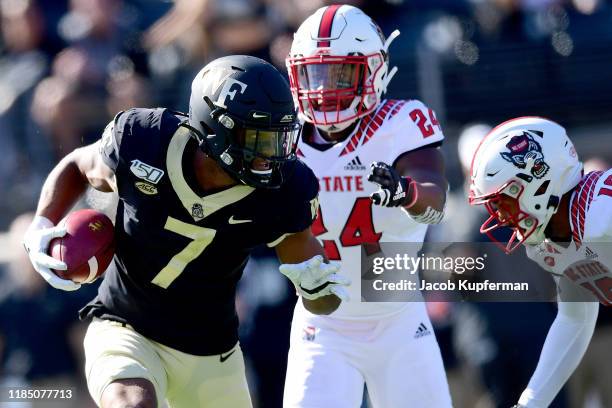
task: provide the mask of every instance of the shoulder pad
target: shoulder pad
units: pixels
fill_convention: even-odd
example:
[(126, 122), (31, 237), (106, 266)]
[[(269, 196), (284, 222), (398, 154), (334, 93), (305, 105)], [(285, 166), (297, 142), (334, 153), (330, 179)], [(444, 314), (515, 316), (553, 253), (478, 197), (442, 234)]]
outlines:
[(398, 155), (402, 153), (421, 148), (428, 145), (439, 144), (444, 140), (444, 136), (441, 127), (433, 110), (418, 100), (396, 100), (393, 108), (391, 108), (388, 118), (390, 129), (393, 134), (393, 139)]

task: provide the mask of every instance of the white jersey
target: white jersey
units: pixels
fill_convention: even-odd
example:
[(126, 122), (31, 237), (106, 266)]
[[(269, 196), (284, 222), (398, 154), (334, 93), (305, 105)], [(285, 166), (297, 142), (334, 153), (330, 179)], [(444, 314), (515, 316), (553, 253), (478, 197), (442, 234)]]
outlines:
[(592, 292), (602, 304), (612, 306), (612, 169), (605, 171), (592, 172), (586, 175), (576, 187), (571, 198), (569, 215), (572, 232), (572, 243), (566, 248), (547, 239), (540, 245), (533, 247), (527, 247), (528, 256), (546, 270), (558, 276), (563, 275), (576, 284)]
[[(406, 304), (389, 302), (371, 303), (361, 302), (361, 244), (368, 244), (366, 251), (372, 250), (372, 244), (387, 242), (423, 242), (428, 225), (416, 223), (403, 209), (374, 206), (369, 197), (378, 187), (366, 180), (372, 162), (379, 161), (391, 164), (402, 154), (425, 146), (440, 143), (444, 137), (433, 111), (417, 100), (383, 100), (376, 111), (361, 119), (354, 132), (342, 142), (322, 151), (301, 140), (298, 145), (298, 155), (314, 172), (320, 182), (319, 203), (319, 213), (312, 227), (312, 231), (321, 241), (330, 260), (341, 260), (341, 273), (350, 277), (352, 281), (350, 288), (351, 301), (342, 303), (333, 317), (352, 318), (382, 316), (399, 311)], [(415, 253), (408, 256), (415, 256), (420, 245), (412, 247)]]

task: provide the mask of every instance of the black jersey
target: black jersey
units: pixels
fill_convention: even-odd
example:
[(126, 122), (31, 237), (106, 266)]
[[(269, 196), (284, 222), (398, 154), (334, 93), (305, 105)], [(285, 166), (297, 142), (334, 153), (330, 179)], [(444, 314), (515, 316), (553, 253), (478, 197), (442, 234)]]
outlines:
[(188, 130), (180, 125), (185, 118), (166, 109), (132, 109), (119, 114), (106, 130), (101, 143), (101, 154), (104, 160), (115, 172), (119, 200), (115, 225), (116, 251), (114, 260), (105, 275), (96, 298), (81, 311), (81, 317), (95, 316), (128, 323), (144, 336), (178, 350), (197, 355), (219, 354), (232, 348), (236, 342), (238, 322), (235, 306), (236, 286), (252, 249), (259, 244), (276, 245), (286, 234), (304, 230), (311, 224), (316, 212), (318, 183), (310, 169), (298, 161), (286, 178), (286, 183), (278, 190), (255, 189), (245, 185), (237, 185), (212, 194), (200, 196), (191, 188), (186, 175), (192, 169), (182, 157), (193, 141)]

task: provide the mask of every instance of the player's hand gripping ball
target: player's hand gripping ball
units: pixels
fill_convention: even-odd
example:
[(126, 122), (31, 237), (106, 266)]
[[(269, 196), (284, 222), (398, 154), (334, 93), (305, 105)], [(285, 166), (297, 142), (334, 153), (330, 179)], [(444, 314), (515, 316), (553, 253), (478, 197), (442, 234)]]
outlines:
[(66, 234), (51, 241), (49, 247), (49, 254), (53, 257), (64, 262), (67, 266), (67, 270), (54, 270), (53, 272), (61, 278), (78, 283), (91, 283), (105, 272), (113, 258), (115, 246), (114, 237), (114, 227), (110, 219), (104, 214), (98, 211), (90, 209), (84, 209), (71, 212), (63, 222), (66, 229)]

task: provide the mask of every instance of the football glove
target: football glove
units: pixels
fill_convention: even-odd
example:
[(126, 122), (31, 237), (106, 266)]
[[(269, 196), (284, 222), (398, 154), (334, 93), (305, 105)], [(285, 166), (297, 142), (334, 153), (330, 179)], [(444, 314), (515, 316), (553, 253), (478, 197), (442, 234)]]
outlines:
[(61, 290), (70, 291), (76, 290), (80, 288), (80, 284), (68, 280), (62, 279), (55, 275), (51, 269), (62, 270), (67, 270), (67, 265), (63, 262), (54, 258), (47, 254), (50, 241), (55, 238), (62, 237), (66, 234), (66, 227), (62, 224), (55, 226), (49, 219), (40, 216), (36, 216), (25, 234), (23, 240), (24, 247), (35, 270), (53, 287)]
[(347, 301), (349, 298), (348, 292), (344, 286), (350, 285), (350, 280), (340, 274), (336, 273), (340, 268), (338, 263), (326, 263), (321, 255), (316, 256), (299, 264), (282, 264), (279, 268), (280, 272), (291, 280), (299, 294), (306, 299), (313, 300), (327, 295), (334, 294), (343, 301)]
[(383, 162), (372, 162), (368, 177), (368, 181), (378, 185), (379, 189), (370, 196), (372, 201), (376, 205), (388, 207), (396, 207), (400, 206), (408, 208), (413, 205), (416, 200), (416, 192), (414, 186), (414, 182), (410, 177), (400, 176), (394, 168)]

